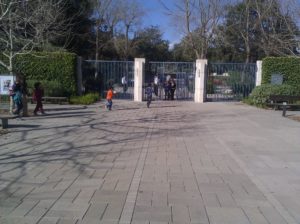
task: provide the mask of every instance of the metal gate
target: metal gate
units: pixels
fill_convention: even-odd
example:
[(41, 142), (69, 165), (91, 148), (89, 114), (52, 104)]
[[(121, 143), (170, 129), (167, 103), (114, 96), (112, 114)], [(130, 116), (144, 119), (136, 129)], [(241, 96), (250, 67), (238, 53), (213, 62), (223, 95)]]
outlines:
[(250, 94), (252, 90), (255, 86), (256, 72), (256, 63), (250, 63), (246, 64), (244, 63), (209, 63), (207, 71), (208, 73), (206, 89), (207, 93), (207, 101), (229, 101), (240, 100), (246, 97)]
[[(191, 100), (194, 98), (195, 78), (195, 63), (191, 62), (153, 62), (149, 61), (151, 62), (147, 62), (145, 68), (146, 68), (145, 72), (144, 87), (148, 86), (150, 84), (156, 88), (157, 88), (155, 99), (162, 100), (168, 100), (167, 88), (168, 80), (173, 79), (176, 84), (176, 89), (173, 97), (177, 100)], [(158, 78), (158, 84), (156, 87), (154, 81), (155, 76), (159, 77)]]
[[(103, 61), (87, 60), (83, 62), (83, 67), (82, 71), (83, 77), (82, 76), (83, 81), (83, 85), (90, 90), (99, 92), (103, 98), (104, 97), (109, 87), (113, 87), (114, 91), (116, 91), (116, 94), (114, 98), (121, 99), (128, 99), (133, 100), (134, 96), (134, 61)], [(95, 78), (95, 71), (98, 71), (98, 78)], [(123, 78), (123, 83), (121, 82)]]

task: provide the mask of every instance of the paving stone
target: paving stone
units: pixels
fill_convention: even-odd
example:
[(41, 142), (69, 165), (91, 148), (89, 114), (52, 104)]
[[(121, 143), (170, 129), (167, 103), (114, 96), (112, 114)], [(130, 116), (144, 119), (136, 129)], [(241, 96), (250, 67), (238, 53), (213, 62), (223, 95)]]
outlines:
[(9, 214), (10, 217), (23, 217), (28, 213), (37, 205), (39, 201), (35, 200), (36, 201), (26, 200), (24, 201)]
[(173, 223), (182, 223), (182, 224), (186, 223), (190, 223), (191, 220), (190, 219), (188, 207), (186, 206), (174, 205), (176, 206), (172, 206), (172, 219)]
[(58, 217), (48, 217), (46, 216), (42, 218), (40, 222), (39, 220), (39, 224), (41, 223), (42, 224), (58, 224), (56, 223), (60, 220), (59, 219)]
[(126, 191), (117, 191), (101, 190), (97, 190), (94, 194), (91, 200), (91, 203), (110, 203), (123, 204), (125, 201), (127, 193)]
[(256, 208), (252, 208), (246, 207), (242, 209), (244, 210), (244, 211), (250, 221), (250, 223), (257, 224), (267, 224), (269, 223), (266, 218), (265, 218), (260, 210)]
[(76, 204), (68, 202), (62, 202), (64, 201), (60, 202), (56, 202), (52, 207), (46, 214), (47, 217), (56, 217), (70, 219), (82, 219), (86, 212), (89, 207), (89, 204), (82, 204), (84, 203)]
[(209, 222), (205, 207), (203, 206), (189, 206), (188, 208), (189, 212), (189, 216), (190, 216), (191, 223), (196, 224), (209, 224)]
[(220, 207), (221, 205), (219, 200), (218, 199), (217, 194), (207, 193), (203, 194), (202, 195), (203, 201), (205, 206), (214, 207)]
[(38, 218), (34, 217), (7, 217), (3, 218), (0, 218), (0, 223), (3, 224), (36, 224), (38, 222)]
[(101, 221), (104, 222), (118, 222), (120, 218), (123, 208), (123, 204), (115, 203), (117, 204), (111, 203), (109, 203), (105, 211), (103, 216), (102, 217)]
[(168, 206), (168, 194), (163, 192), (153, 192), (152, 195), (152, 206), (155, 207), (161, 207), (159, 206), (163, 207)]
[(30, 212), (26, 214), (26, 216), (39, 217), (45, 216), (44, 215), (51, 207), (54, 203), (56, 201), (52, 200), (42, 200), (40, 201), (39, 201), (37, 205), (34, 207), (33, 208)]
[(102, 203), (91, 203), (83, 219), (83, 221), (87, 222), (89, 220), (100, 220), (104, 213), (107, 208), (108, 204)]
[(221, 207), (237, 207), (237, 203), (236, 202), (233, 198), (231, 194), (225, 193), (220, 193), (218, 194), (217, 195), (218, 200), (220, 203)]
[(238, 223), (241, 224), (250, 224), (250, 222), (248, 218), (245, 214), (242, 209), (238, 208), (210, 207), (206, 207), (208, 216), (210, 221), (210, 224), (221, 224), (219, 223), (226, 224)]
[(279, 223), (283, 224), (288, 223), (285, 220), (274, 208), (270, 207), (263, 207), (259, 208), (259, 209), (263, 215), (268, 221), (270, 223), (275, 224), (279, 224)]
[(60, 219), (59, 220), (57, 224), (77, 224), (77, 221), (79, 220), (75, 219), (62, 219), (64, 218)]
[(152, 204), (152, 194), (154, 193), (150, 192), (139, 191), (138, 194), (136, 202), (137, 205), (142, 206), (142, 205), (147, 206), (151, 206)]

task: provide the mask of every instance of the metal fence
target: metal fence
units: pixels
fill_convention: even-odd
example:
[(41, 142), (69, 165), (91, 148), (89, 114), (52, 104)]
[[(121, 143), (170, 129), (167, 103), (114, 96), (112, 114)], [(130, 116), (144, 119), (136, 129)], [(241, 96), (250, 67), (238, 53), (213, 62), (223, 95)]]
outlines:
[(176, 88), (174, 96), (176, 100), (189, 100), (193, 99), (194, 95), (195, 81), (195, 63), (191, 62), (150, 62), (152, 61), (146, 63), (146, 66), (144, 87), (150, 84), (148, 83), (154, 84), (154, 77), (158, 75), (158, 87), (157, 96), (154, 97), (159, 100), (168, 99), (166, 89), (167, 91), (166, 84), (168, 78), (172, 78), (176, 83)]
[(256, 64), (252, 63), (209, 63), (207, 71), (208, 73), (206, 90), (207, 92), (207, 101), (221, 101), (236, 100), (240, 100), (246, 97), (250, 94), (252, 90), (255, 86), (256, 76)]
[[(91, 60), (87, 60), (82, 62), (82, 81), (86, 91), (96, 91), (100, 93), (102, 97), (105, 97), (106, 92), (109, 87), (113, 87), (113, 88), (117, 93), (114, 98), (121, 99), (128, 99), (132, 100), (134, 96), (134, 61), (105, 61), (103, 60), (99, 61)], [(125, 76), (126, 84), (122, 84), (122, 78)], [(94, 77), (97, 70), (97, 78)]]

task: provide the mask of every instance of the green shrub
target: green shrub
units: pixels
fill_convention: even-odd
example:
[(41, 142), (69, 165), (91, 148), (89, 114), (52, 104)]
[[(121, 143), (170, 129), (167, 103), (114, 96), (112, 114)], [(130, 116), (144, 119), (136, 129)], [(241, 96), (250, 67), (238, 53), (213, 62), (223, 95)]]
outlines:
[(253, 105), (260, 107), (265, 107), (266, 104), (269, 100), (270, 95), (292, 95), (290, 96), (296, 95), (300, 95), (300, 89), (294, 86), (289, 85), (285, 84), (283, 85), (279, 85), (263, 84), (263, 85), (255, 87), (249, 97), (250, 98), (245, 99), (244, 102)]
[(57, 81), (41, 81), (33, 80), (29, 80), (27, 81), (28, 91), (31, 96), (34, 90), (34, 83), (39, 82), (40, 82), (44, 90), (44, 94), (45, 96), (56, 97), (66, 96), (69, 94), (64, 87), (63, 84)]
[[(76, 54), (63, 52), (37, 52), (33, 54), (29, 54), (19, 55), (14, 59), (14, 70), (22, 72), (25, 76), (27, 80), (36, 80), (40, 81), (44, 85), (46, 93), (50, 95), (61, 96), (68, 96), (76, 94)], [(0, 73), (7, 73), (4, 67), (0, 66)], [(55, 94), (54, 91), (59, 91)]]
[(299, 89), (300, 87), (300, 58), (298, 57), (268, 57), (263, 60), (262, 69), (262, 84), (270, 84), (271, 80), (271, 75), (276, 73), (278, 74), (279, 73), (283, 75), (283, 84), (287, 84), (293, 86), (298, 86)]
[(81, 96), (74, 96), (70, 97), (70, 103), (73, 104), (80, 104), (87, 105), (92, 104), (98, 101), (100, 98), (98, 93), (91, 93)]

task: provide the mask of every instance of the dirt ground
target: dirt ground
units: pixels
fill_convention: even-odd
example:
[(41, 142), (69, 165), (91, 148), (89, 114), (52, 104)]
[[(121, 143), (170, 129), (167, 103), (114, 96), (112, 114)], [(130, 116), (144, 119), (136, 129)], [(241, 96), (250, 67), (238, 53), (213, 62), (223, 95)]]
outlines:
[(300, 116), (298, 115), (293, 115), (291, 116), (287, 116), (288, 118), (296, 121), (300, 122)]

